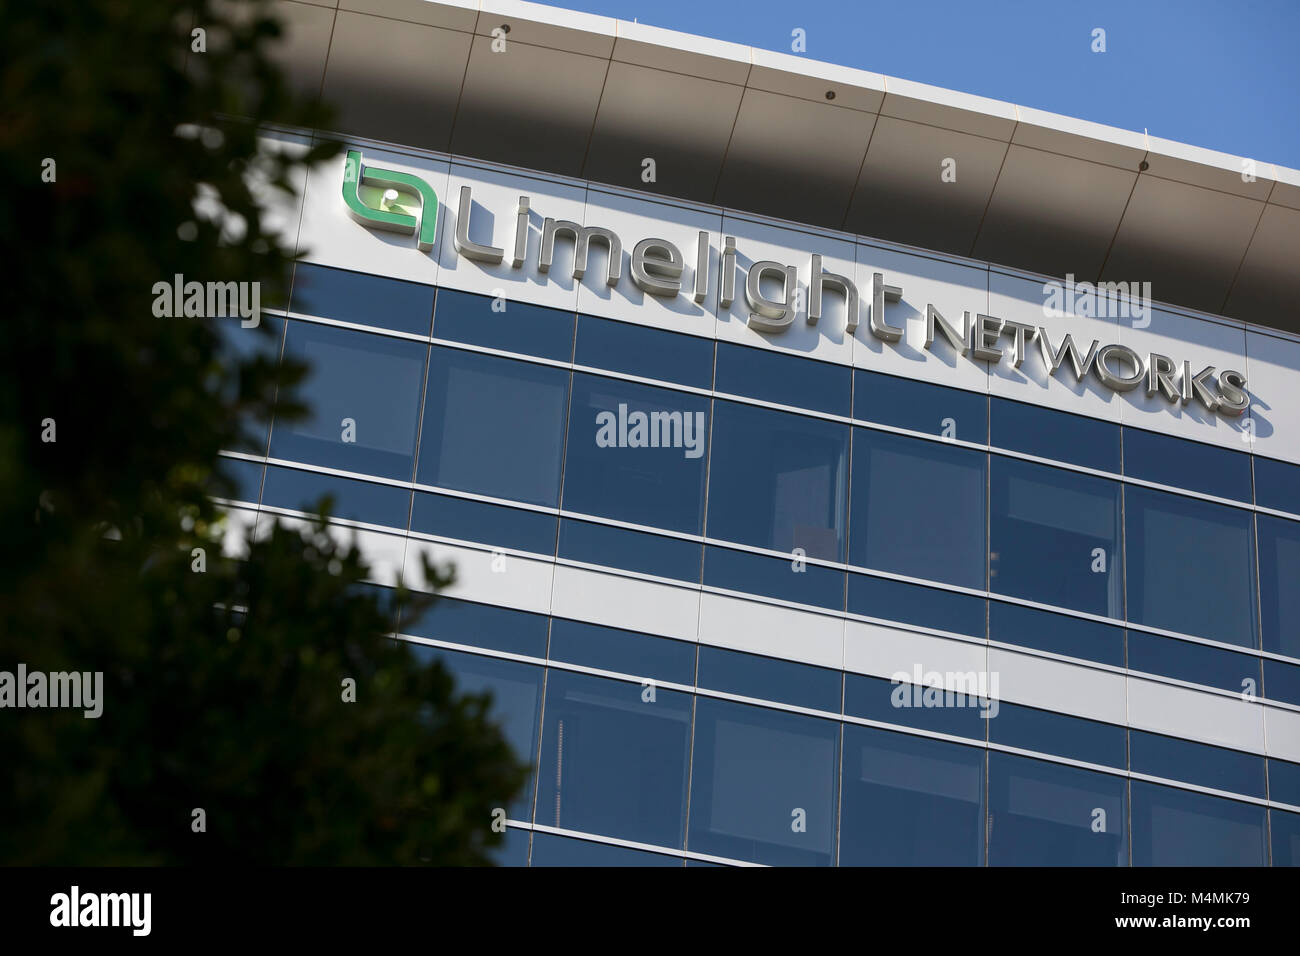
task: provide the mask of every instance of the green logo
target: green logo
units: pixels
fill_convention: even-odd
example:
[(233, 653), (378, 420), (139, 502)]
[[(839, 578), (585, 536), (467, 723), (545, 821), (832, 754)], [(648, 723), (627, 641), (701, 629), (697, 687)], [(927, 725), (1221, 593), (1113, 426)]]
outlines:
[(352, 217), (365, 225), (409, 235), (416, 234), (418, 249), (427, 252), (433, 248), (437, 222), (438, 198), (428, 183), (417, 177), (405, 173), (363, 165), (362, 153), (358, 150), (348, 150), (346, 157), (342, 188), (344, 200)]

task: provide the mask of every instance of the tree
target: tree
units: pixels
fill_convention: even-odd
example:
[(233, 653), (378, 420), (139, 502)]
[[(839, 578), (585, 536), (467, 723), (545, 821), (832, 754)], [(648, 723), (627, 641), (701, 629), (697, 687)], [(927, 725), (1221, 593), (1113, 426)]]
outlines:
[[(385, 635), (427, 606), (427, 597), (398, 588), (394, 603), (363, 583), (369, 571), (353, 544), (327, 525), (328, 501), (306, 531), (277, 523), (238, 560), (222, 556), (226, 524), (210, 497), (232, 488), (217, 452), (246, 442), (249, 424), (303, 413), (293, 389), (307, 370), (232, 350), (209, 319), (154, 316), (155, 285), (179, 274), (198, 281), (260, 282), (262, 302), (284, 301), (293, 251), (268, 224), (263, 197), (292, 192), (295, 173), (336, 153), (337, 144), (314, 145), (305, 155), (267, 154), (250, 116), (316, 129), (329, 114), (292, 94), (269, 53), (280, 29), (261, 4), (84, 2), (73, 4), (8, 4), (0, 18), (0, 172), (0, 220), (8, 275), (0, 392), (0, 599), (0, 670), (103, 672), (103, 715), (92, 720), (73, 710), (0, 710), (0, 862), (13, 864), (256, 863), (482, 863), (495, 840), (492, 809), (505, 806), (527, 777), (489, 714), (487, 697), (459, 695), (449, 674)], [(446, 584), (446, 573), (425, 567), (434, 586)]]

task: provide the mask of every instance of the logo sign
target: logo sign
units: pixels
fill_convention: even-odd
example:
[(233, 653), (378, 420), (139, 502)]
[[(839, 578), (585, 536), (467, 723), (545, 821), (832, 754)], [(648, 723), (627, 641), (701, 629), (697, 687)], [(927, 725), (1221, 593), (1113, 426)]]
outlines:
[[(343, 198), (352, 217), (365, 226), (416, 236), (418, 249), (424, 252), (432, 250), (436, 233), (438, 201), (435, 191), (423, 179), (401, 172), (365, 166), (360, 150), (349, 150), (346, 155), (343, 188)], [(362, 190), (372, 191), (379, 194), (377, 201), (367, 202)]]
[[(1110, 391), (1125, 392), (1140, 388), (1173, 404), (1200, 403), (1206, 410), (1235, 418), (1251, 403), (1243, 372), (1206, 366), (1196, 372), (1190, 361), (1178, 362), (1160, 353), (1141, 354), (1127, 345), (1096, 340), (1080, 347), (1068, 333), (1056, 344), (1048, 328), (971, 312), (946, 317), (932, 304), (925, 305), (926, 349), (932, 351), (940, 339), (959, 355), (988, 366), (1004, 361), (1019, 369), (1036, 345), (1048, 374), (1055, 376), (1063, 366), (1079, 382), (1090, 374)], [(348, 150), (342, 187), (344, 200), (353, 218), (367, 227), (415, 235), (421, 252), (433, 249), (439, 199), (427, 182), (405, 173), (364, 165), (360, 150)], [(861, 310), (867, 308), (870, 335), (895, 345), (903, 339), (904, 328), (889, 323), (885, 304), (900, 302), (904, 291), (876, 271), (862, 303), (854, 280), (822, 269), (822, 255), (810, 254), (805, 322), (811, 327), (821, 319), (827, 290), (844, 302), (845, 332), (855, 334)], [(684, 253), (671, 242), (660, 238), (642, 238), (630, 251), (630, 279), (644, 293), (665, 298), (689, 293), (698, 304), (709, 294), (712, 239), (707, 231), (697, 232), (693, 288), (683, 288)], [(767, 335), (778, 335), (792, 326), (802, 309), (797, 266), (765, 259), (750, 265), (740, 292), (749, 308), (748, 326)], [(612, 287), (620, 281), (623, 259), (621, 239), (607, 228), (544, 217), (538, 253), (538, 272), (550, 274), (558, 239), (573, 242), (572, 277), (581, 281), (586, 272), (592, 243), (606, 247), (604, 283)], [(505, 249), (469, 239), (473, 188), (465, 184), (460, 190), (454, 244), (456, 254), (493, 266), (506, 259)], [(723, 236), (718, 277), (719, 305), (728, 310), (737, 296), (738, 256), (735, 237)], [(509, 264), (520, 269), (528, 257), (530, 197), (519, 196)]]

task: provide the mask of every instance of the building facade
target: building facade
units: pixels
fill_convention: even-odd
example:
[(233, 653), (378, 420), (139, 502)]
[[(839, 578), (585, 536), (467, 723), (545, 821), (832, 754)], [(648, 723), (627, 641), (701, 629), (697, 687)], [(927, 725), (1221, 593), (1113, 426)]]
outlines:
[[(489, 690), (514, 748), (535, 767), (527, 791), (511, 806), (500, 862), (513, 865), (1297, 865), (1300, 852), (1300, 323), (1278, 306), (1295, 291), (1300, 173), (1263, 164), (1247, 178), (1231, 157), (837, 67), (528, 4), (286, 3), (292, 71), (342, 100), (343, 156), (307, 174), (301, 200), (273, 212), (303, 253), (286, 308), (264, 316), (272, 337), (228, 325), (235, 346), (306, 358), (311, 420), (269, 426), (226, 459), (240, 486), (231, 521), (254, 535), (259, 515), (298, 520), (319, 495), (333, 494), (337, 525), (356, 532), (381, 588), (417, 579), (421, 554), (456, 565), (457, 581), (423, 620), (394, 625), (418, 655), (441, 658), (468, 690)], [(319, 131), (266, 130), (269, 147), (302, 150)]]

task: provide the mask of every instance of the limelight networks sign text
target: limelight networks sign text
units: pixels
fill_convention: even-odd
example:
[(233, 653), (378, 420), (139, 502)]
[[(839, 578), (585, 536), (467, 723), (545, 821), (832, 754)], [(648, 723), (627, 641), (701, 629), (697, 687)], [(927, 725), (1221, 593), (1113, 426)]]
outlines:
[[(960, 317), (943, 315), (933, 304), (927, 304), (925, 349), (932, 350), (939, 338), (956, 352), (978, 362), (994, 364), (1005, 360), (1018, 369), (1035, 343), (1050, 374), (1056, 375), (1064, 364), (1077, 382), (1091, 374), (1106, 387), (1119, 393), (1143, 386), (1149, 395), (1159, 394), (1172, 404), (1197, 402), (1209, 411), (1238, 417), (1250, 404), (1243, 372), (1206, 366), (1196, 371), (1188, 360), (1180, 362), (1156, 352), (1143, 355), (1125, 345), (1094, 340), (1084, 350), (1067, 333), (1056, 343), (1047, 328), (968, 311)], [(407, 173), (364, 165), (360, 150), (348, 150), (341, 192), (350, 214), (363, 225), (416, 236), (420, 251), (433, 249), (439, 200), (429, 183)], [(903, 288), (887, 283), (883, 273), (874, 273), (865, 304), (853, 279), (822, 270), (822, 256), (810, 254), (806, 323), (814, 326), (822, 317), (825, 291), (834, 292), (844, 303), (846, 334), (853, 335), (865, 306), (869, 333), (886, 343), (899, 343), (904, 329), (890, 323), (885, 304), (901, 300)], [(641, 238), (630, 252), (630, 279), (644, 293), (665, 298), (689, 293), (697, 303), (704, 301), (710, 291), (712, 238), (708, 231), (699, 231), (693, 253), (695, 265), (693, 287), (684, 289), (685, 258), (678, 246), (663, 238)], [(791, 328), (798, 313), (798, 267), (768, 259), (752, 263), (740, 291), (750, 311), (747, 325), (771, 336)], [(598, 243), (606, 249), (605, 282), (612, 287), (621, 279), (622, 240), (607, 228), (544, 217), (538, 257), (539, 272), (550, 273), (557, 239), (573, 242), (573, 278), (581, 280), (586, 272), (591, 244)], [(480, 263), (498, 265), (507, 258), (507, 249), (470, 240), (471, 186), (461, 186), (453, 248), (461, 255)], [(718, 277), (719, 305), (726, 310), (737, 297), (737, 253), (735, 237), (723, 236)], [(519, 196), (509, 257), (511, 267), (522, 268), (528, 255), (530, 198)], [(362, 185), (385, 191), (378, 206), (362, 200)]]

